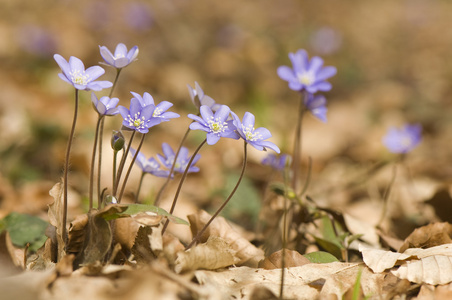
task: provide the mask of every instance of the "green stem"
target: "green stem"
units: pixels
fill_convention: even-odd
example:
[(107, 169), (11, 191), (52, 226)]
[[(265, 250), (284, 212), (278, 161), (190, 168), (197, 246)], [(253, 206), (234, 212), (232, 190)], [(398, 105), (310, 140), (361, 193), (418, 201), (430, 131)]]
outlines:
[[(195, 157), (205, 143), (206, 143), (207, 139), (205, 139), (198, 147), (193, 154), (190, 159), (187, 165), (179, 183), (175, 196), (173, 200), (171, 208), (169, 212), (171, 214), (173, 213), (176, 205), (177, 201), (179, 195), (183, 184), (188, 173), (188, 171)], [(164, 233), (169, 223), (169, 219), (167, 219), (162, 230), (162, 236)]]
[(146, 173), (147, 172), (142, 171), (142, 172), (139, 183), (137, 190), (135, 199), (135, 203), (139, 203), (139, 196), (141, 189), (144, 177)]
[(116, 197), (118, 186), (119, 188), (119, 182), (121, 178), (122, 172), (123, 171), (127, 155), (130, 149), (133, 139), (135, 135), (136, 131), (133, 131), (126, 149), (123, 154), (118, 169), (116, 177), (116, 180), (114, 184), (113, 191), (113, 196)]
[(67, 216), (68, 191), (68, 174), (70, 154), (71, 149), (72, 145), (72, 141), (74, 136), (77, 117), (78, 111), (79, 94), (79, 90), (75, 88), (75, 106), (73, 120), (71, 129), (68, 141), (65, 159), (63, 178), (63, 218), (62, 222), (63, 226), (62, 231), (62, 236), (64, 244), (64, 248), (66, 248), (67, 242), (66, 230)]
[(247, 160), (247, 143), (248, 142), (244, 141), (244, 156), (242, 170), (239, 178), (234, 188), (228, 197), (225, 201), (210, 219), (204, 226), (197, 234), (193, 239), (191, 242), (185, 249), (186, 250), (190, 249), (194, 244), (198, 242), (199, 239), (203, 234), (207, 228), (211, 223), (219, 214), (227, 204), (233, 196), (238, 188), (240, 184), (244, 174), (246, 168)]
[(292, 188), (297, 195), (297, 188), (299, 177), (299, 170), (301, 166), (300, 161), (301, 163), (301, 142), (302, 126), (302, 122), (305, 110), (304, 97), (307, 97), (307, 95), (303, 93), (300, 102), (297, 125), (296, 129), (296, 133), (294, 141), (293, 159), (292, 172)]
[(118, 203), (120, 203), (125, 189), (126, 183), (127, 185), (128, 178), (130, 174), (135, 161), (140, 151), (144, 141), (146, 134), (142, 134), (142, 137), (140, 143), (132, 160), (129, 166), (128, 170), (124, 179), (120, 193), (118, 199), (117, 198)]
[(103, 118), (103, 116), (99, 115), (96, 126), (94, 142), (92, 156), (90, 170), (89, 191), (89, 209), (91, 210), (93, 207), (93, 202), (94, 176), (94, 169), (97, 144), (99, 136), (99, 130), (101, 121)]
[(170, 180), (174, 170), (178, 156), (183, 145), (191, 129), (189, 128), (188, 128), (182, 139), (180, 144), (175, 155), (174, 160), (171, 167), (168, 177), (167, 177), (165, 182), (162, 186), (158, 193), (154, 202), (154, 206), (158, 206), (160, 202), (161, 196), (166, 188)]

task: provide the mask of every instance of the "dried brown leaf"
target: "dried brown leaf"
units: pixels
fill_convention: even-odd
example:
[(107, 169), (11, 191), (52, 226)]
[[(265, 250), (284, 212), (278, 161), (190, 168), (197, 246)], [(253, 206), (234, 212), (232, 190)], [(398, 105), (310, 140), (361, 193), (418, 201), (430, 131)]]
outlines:
[[(215, 236), (220, 237), (226, 241), (236, 253), (236, 257), (240, 259), (237, 263), (237, 265), (244, 265), (256, 267), (261, 260), (264, 259), (264, 251), (256, 247), (231, 227), (227, 221), (222, 217), (218, 216), (213, 221), (201, 237), (199, 242), (206, 242), (210, 236)], [(208, 213), (202, 210), (196, 214), (189, 215), (188, 217), (190, 224), (190, 228), (194, 237), (200, 229), (201, 230), (211, 217)]]
[(433, 223), (416, 229), (405, 239), (404, 244), (400, 247), (399, 252), (403, 252), (409, 248), (428, 248), (444, 244), (452, 243), (452, 225), (446, 222), (440, 223)]
[(51, 225), (55, 226), (56, 230), (57, 241), (58, 247), (58, 260), (62, 258), (65, 254), (64, 247), (64, 240), (62, 235), (63, 229), (67, 224), (63, 224), (63, 186), (62, 182), (57, 182), (48, 193), (54, 198), (54, 202), (48, 205), (48, 213), (49, 221)]
[(148, 262), (157, 256), (161, 252), (163, 247), (162, 236), (161, 232), (164, 225), (160, 224), (160, 226), (140, 226), (136, 235), (135, 241), (133, 246), (131, 250), (137, 262)]
[[(296, 267), (311, 263), (308, 259), (296, 251), (285, 249), (285, 268)], [(280, 250), (275, 252), (265, 259), (259, 263), (259, 267), (269, 270), (272, 269), (280, 269), (282, 266), (282, 251), (284, 250)]]
[(0, 277), (7, 276), (19, 273), (22, 269), (23, 261), (22, 262), (16, 257), (14, 247), (7, 231), (5, 231), (0, 234), (0, 264), (1, 266)]
[(70, 224), (68, 234), (68, 240), (67, 251), (68, 253), (77, 254), (82, 250), (85, 238), (85, 229), (88, 223), (89, 218), (87, 213), (83, 215), (78, 215)]
[[(321, 294), (323, 299), (327, 299), (330, 294), (334, 294), (340, 299), (350, 286), (354, 284), (357, 275), (363, 264), (357, 264), (334, 262), (335, 263), (317, 264), (307, 264), (300, 267), (294, 267), (285, 269), (284, 297), (291, 299), (318, 299)], [(237, 267), (222, 271), (205, 271), (201, 270), (195, 271), (195, 276), (200, 284), (219, 290), (222, 295), (231, 299), (248, 299), (255, 288), (260, 286), (264, 286), (270, 290), (274, 295), (279, 295), (281, 279), (281, 269), (268, 270), (243, 267)], [(381, 295), (381, 284), (384, 274), (374, 274), (365, 267), (362, 274), (362, 287), (365, 295)], [(320, 292), (308, 284), (323, 279), (325, 283)]]
[(426, 249), (416, 248), (407, 249), (404, 253), (398, 253), (376, 249), (370, 249), (360, 248), (363, 255), (363, 259), (367, 266), (375, 272), (382, 272), (387, 269), (400, 265), (397, 269), (391, 271), (393, 274), (402, 279), (406, 279), (412, 282), (434, 284), (444, 284), (452, 282), (452, 244), (447, 244)]
[(179, 252), (176, 260), (175, 271), (179, 273), (190, 270), (204, 269), (213, 270), (226, 267), (236, 263), (240, 260), (236, 256), (236, 252), (223, 238), (212, 236), (203, 244), (199, 244), (184, 252)]

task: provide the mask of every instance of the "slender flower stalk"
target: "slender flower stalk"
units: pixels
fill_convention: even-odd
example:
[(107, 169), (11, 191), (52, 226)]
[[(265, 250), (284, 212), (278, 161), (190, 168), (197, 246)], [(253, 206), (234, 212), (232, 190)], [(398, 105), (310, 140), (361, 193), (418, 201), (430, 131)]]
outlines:
[(246, 168), (247, 160), (247, 147), (248, 143), (244, 140), (244, 156), (242, 168), (239, 178), (235, 186), (230, 194), (223, 204), (220, 207), (210, 219), (204, 226), (197, 234), (190, 243), (185, 249), (186, 250), (190, 249), (190, 248), (198, 242), (200, 237), (201, 237), (207, 228), (211, 223), (219, 214), (228, 203), (235, 193), (239, 186), (243, 177)]
[[(99, 139), (99, 131), (101, 123), (103, 119), (103, 118), (99, 116), (99, 117), (96, 124), (95, 135), (93, 148), (91, 164), (90, 171), (90, 178), (89, 183), (90, 181), (89, 188), (89, 209), (91, 210), (93, 207), (93, 196), (94, 176), (94, 172), (95, 158), (97, 147), (97, 143)], [(99, 197), (99, 185), (98, 187), (98, 199)], [(100, 209), (99, 203), (99, 199), (98, 202), (98, 209)], [(98, 174), (98, 178), (100, 178), (100, 174)]]
[(135, 203), (139, 203), (139, 196), (141, 189), (144, 177), (146, 174), (146, 172), (142, 171), (139, 182), (136, 193), (135, 198)]
[[(122, 187), (119, 195), (117, 199), (118, 203), (120, 203), (129, 177), (131, 170), (136, 159), (143, 144), (146, 134), (143, 134), (139, 145), (136, 151), (135, 155), (134, 155), (127, 172), (123, 181)], [(129, 145), (130, 147), (130, 144)]]
[(191, 130), (192, 129), (188, 128), (183, 137), (176, 152), (171, 168), (165, 182), (164, 183), (160, 189), (158, 193), (154, 202), (154, 206), (159, 206), (161, 197), (164, 191), (168, 185), (170, 180), (171, 180), (175, 167), (178, 158), (182, 147), (188, 135)]
[(128, 144), (127, 145), (126, 149), (123, 154), (118, 168), (116, 176), (116, 180), (113, 187), (113, 196), (116, 197), (119, 184), (124, 167), (127, 155), (128, 152), (129, 154), (130, 147), (131, 145), (136, 132), (137, 131), (133, 131)]
[(300, 170), (301, 165), (300, 164), (302, 147), (301, 143), (303, 142), (301, 137), (302, 133), (302, 124), (304, 115), (306, 111), (303, 98), (308, 96), (304, 92), (302, 95), (302, 99), (300, 99), (300, 104), (298, 114), (298, 118), (294, 141), (293, 159), (292, 170), (292, 187), (296, 194), (297, 193), (299, 176)]
[[(191, 166), (202, 146), (207, 142), (207, 137), (198, 147), (193, 154), (190, 159), (190, 160), (187, 165), (180, 181), (174, 198), (172, 204), (171, 208), (169, 212), (171, 214), (173, 213), (176, 205), (177, 201), (179, 195), (183, 184)], [(162, 236), (164, 233), (169, 223), (169, 218), (165, 223), (163, 228), (162, 231)]]
[(76, 123), (77, 119), (78, 110), (79, 94), (79, 90), (75, 88), (75, 104), (73, 120), (71, 129), (68, 141), (65, 159), (63, 179), (63, 186), (64, 184), (63, 193), (63, 217), (62, 224), (63, 222), (62, 235), (65, 247), (66, 249), (67, 241), (66, 228), (67, 218), (67, 214), (68, 192), (68, 174), (70, 154), (71, 149), (72, 145), (72, 141), (74, 136)]

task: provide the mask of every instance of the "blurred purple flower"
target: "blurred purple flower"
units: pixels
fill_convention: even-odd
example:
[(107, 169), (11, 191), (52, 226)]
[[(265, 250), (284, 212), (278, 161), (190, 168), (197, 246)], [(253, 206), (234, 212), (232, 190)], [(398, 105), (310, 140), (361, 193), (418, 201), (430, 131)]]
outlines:
[(406, 124), (400, 129), (395, 128), (393, 127), (389, 129), (387, 133), (383, 138), (383, 144), (388, 148), (390, 152), (395, 153), (407, 153), (416, 147), (420, 142), (422, 138), (421, 135), (422, 127), (420, 124), (416, 124), (412, 125)]
[(108, 48), (104, 46), (100, 46), (100, 53), (102, 57), (107, 64), (119, 69), (125, 67), (135, 60), (138, 54), (139, 50), (137, 46), (132, 47), (128, 52), (126, 47), (123, 43), (119, 43), (116, 47), (114, 54), (112, 54)]
[(99, 91), (105, 88), (110, 88), (113, 84), (108, 81), (94, 81), (99, 77), (105, 73), (105, 71), (102, 67), (98, 66), (92, 66), (85, 70), (83, 62), (79, 59), (75, 57), (71, 56), (68, 63), (60, 54), (55, 54), (54, 57), (55, 60), (58, 64), (62, 71), (63, 72), (58, 74), (61, 79), (72, 85), (79, 90), (90, 90)]
[(28, 52), (28, 53), (42, 56), (46, 56), (55, 52), (56, 46), (56, 41), (53, 35), (45, 28), (33, 25), (25, 25), (20, 28), (18, 35), (18, 42), (22, 49)]
[(314, 116), (320, 120), (325, 123), (327, 122), (327, 118), (326, 116), (327, 110), (326, 103), (327, 103), (326, 99), (323, 95), (319, 95), (307, 94), (307, 95), (304, 99), (304, 103), (306, 107)]
[(249, 144), (255, 148), (261, 151), (266, 151), (266, 147), (280, 154), (280, 149), (273, 143), (265, 140), (272, 136), (269, 130), (265, 128), (261, 127), (254, 129), (255, 121), (255, 117), (252, 113), (246, 112), (243, 118), (243, 122), (241, 122), (239, 117), (233, 112), (231, 112), (234, 121), (233, 122), (236, 128), (239, 135)]
[[(155, 176), (164, 178), (168, 177), (169, 173), (169, 171), (160, 169), (160, 165), (155, 158), (152, 157), (148, 159), (146, 159), (145, 155), (140, 151), (137, 156), (135, 162), (143, 172), (149, 173)], [(136, 153), (136, 149), (130, 148), (130, 153), (133, 157)]]
[(337, 71), (335, 67), (329, 66), (323, 67), (323, 61), (320, 57), (316, 56), (309, 60), (307, 52), (301, 49), (294, 53), (289, 53), (289, 57), (292, 63), (293, 68), (286, 66), (280, 66), (277, 70), (278, 76), (282, 79), (288, 81), (289, 85), (289, 88), (295, 91), (301, 91), (305, 90), (308, 92), (313, 94), (319, 91), (331, 91), (332, 85), (325, 80), (335, 75)]
[(312, 47), (317, 53), (327, 55), (332, 54), (339, 50), (341, 46), (342, 42), (342, 38), (339, 32), (333, 28), (327, 27), (323, 27), (319, 29), (311, 36), (310, 43)]
[(142, 96), (137, 93), (133, 92), (130, 93), (136, 98), (143, 107), (151, 105), (155, 106), (154, 112), (153, 112), (152, 116), (155, 120), (153, 121), (159, 123), (168, 121), (173, 118), (177, 118), (181, 116), (180, 115), (176, 113), (172, 112), (167, 112), (168, 109), (173, 106), (173, 104), (167, 101), (163, 101), (156, 105), (155, 105), (153, 97), (148, 93), (146, 91)]
[[(171, 147), (166, 143), (162, 144), (163, 155), (157, 154), (157, 156), (162, 163), (166, 168), (171, 169), (174, 162), (175, 153)], [(181, 147), (174, 168), (174, 172), (184, 173), (189, 161), (192, 158), (188, 156), (188, 149), (185, 147)], [(201, 158), (201, 154), (197, 154), (193, 160), (192, 164), (188, 170), (188, 173), (197, 172), (199, 171), (199, 168), (193, 165)]]
[(208, 96), (204, 94), (204, 92), (200, 86), (196, 81), (195, 83), (195, 89), (194, 89), (189, 85), (187, 84), (188, 89), (192, 103), (197, 107), (198, 111), (202, 105), (206, 105), (210, 107), (214, 112), (218, 110), (221, 105), (216, 103), (215, 100)]
[(141, 31), (149, 29), (153, 23), (153, 17), (151, 12), (149, 8), (145, 3), (136, 2), (134, 3), (128, 3), (124, 5), (123, 12), (124, 12), (123, 16), (128, 26), (135, 30), (141, 30)]
[(94, 107), (99, 114), (99, 115), (106, 116), (111, 116), (115, 115), (119, 113), (117, 106), (119, 102), (119, 98), (112, 98), (105, 96), (104, 96), (99, 99), (97, 97), (94, 92), (91, 96), (92, 103)]
[(210, 107), (206, 105), (202, 105), (200, 108), (201, 117), (191, 114), (187, 116), (196, 122), (192, 122), (189, 127), (193, 130), (202, 130), (207, 132), (207, 144), (212, 145), (218, 142), (218, 140), (222, 137), (237, 139), (240, 137), (235, 133), (235, 127), (232, 120), (227, 121), (228, 118), (231, 112), (229, 107), (225, 105), (221, 105), (219, 109), (214, 113)]
[(144, 134), (148, 132), (151, 127), (156, 125), (161, 122), (152, 117), (155, 107), (154, 105), (150, 105), (143, 107), (140, 103), (137, 98), (132, 98), (130, 104), (130, 110), (123, 106), (118, 107), (119, 112), (124, 119), (122, 124), (126, 127)]
[(282, 170), (286, 167), (287, 163), (289, 166), (291, 162), (291, 156), (287, 154), (283, 154), (278, 156), (272, 153), (270, 153), (263, 159), (261, 163), (265, 165), (269, 166), (276, 170)]

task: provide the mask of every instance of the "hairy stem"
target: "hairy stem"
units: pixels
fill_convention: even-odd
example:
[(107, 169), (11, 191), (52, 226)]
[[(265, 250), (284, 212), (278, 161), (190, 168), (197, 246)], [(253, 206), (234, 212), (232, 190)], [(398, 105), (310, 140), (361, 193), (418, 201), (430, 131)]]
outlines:
[(297, 190), (299, 178), (299, 173), (301, 165), (301, 142), (302, 128), (302, 124), (303, 118), (305, 111), (304, 97), (308, 96), (303, 93), (300, 100), (300, 104), (298, 114), (298, 118), (295, 137), (294, 142), (293, 159), (292, 172), (292, 188), (297, 195)]
[(140, 151), (144, 141), (146, 134), (142, 134), (142, 137), (140, 143), (132, 160), (129, 166), (128, 170), (124, 179), (120, 193), (118, 199), (117, 198), (119, 204), (120, 203), (127, 183), (128, 179), (129, 176), (135, 161)]
[(283, 228), (282, 237), (282, 251), (283, 249), (281, 260), (281, 276), (280, 293), (279, 298), (283, 300), (283, 291), (285, 276), (284, 268), (285, 268), (286, 245), (287, 243), (287, 210), (288, 191), (288, 184), (289, 178), (288, 169), (288, 165), (286, 165), (283, 172), (283, 177), (284, 183), (286, 187), (284, 190), (284, 201), (283, 220), (282, 224)]
[[(171, 208), (169, 212), (171, 214), (173, 213), (176, 205), (177, 201), (179, 195), (183, 184), (188, 173), (188, 171), (195, 157), (205, 143), (206, 143), (207, 139), (205, 139), (198, 147), (193, 154), (190, 159), (187, 165), (179, 183), (175, 196), (173, 200)], [(162, 230), (162, 236), (164, 233), (169, 223), (169, 219), (167, 219)]]
[(136, 194), (135, 199), (135, 203), (139, 203), (139, 196), (141, 189), (144, 177), (146, 173), (147, 172), (142, 171), (142, 174), (141, 174), (139, 183)]
[(75, 104), (73, 120), (71, 129), (68, 141), (65, 159), (63, 178), (63, 218), (62, 222), (63, 226), (62, 231), (62, 236), (64, 243), (64, 248), (66, 248), (67, 242), (66, 230), (67, 216), (68, 191), (68, 174), (70, 154), (71, 149), (72, 145), (72, 142), (74, 135), (78, 111), (79, 94), (79, 90), (75, 88)]
[(98, 153), (98, 164), (97, 181), (98, 201), (98, 209), (100, 209), (102, 200), (101, 197), (101, 189), (100, 185), (101, 179), (101, 173), (102, 153), (102, 139), (104, 127), (105, 118), (102, 118), (101, 123), (100, 121), (99, 135), (98, 140), (99, 138), (98, 144), (99, 142)]
[(123, 154), (117, 171), (116, 180), (114, 184), (113, 191), (113, 196), (116, 197), (118, 186), (119, 188), (119, 182), (121, 178), (122, 172), (124, 168), (125, 162), (131, 145), (136, 132), (137, 131), (133, 131), (126, 149)]
[(93, 202), (94, 176), (94, 169), (97, 144), (99, 137), (99, 130), (101, 121), (103, 118), (103, 116), (99, 115), (96, 126), (94, 142), (92, 156), (90, 169), (89, 190), (89, 209), (91, 210), (93, 207)]
[(228, 197), (225, 201), (210, 219), (204, 226), (197, 234), (186, 248), (185, 250), (187, 250), (191, 248), (194, 244), (198, 242), (199, 239), (203, 234), (207, 228), (211, 223), (219, 214), (227, 204), (233, 196), (235, 193), (240, 184), (244, 174), (246, 168), (247, 160), (247, 143), (248, 142), (244, 141), (244, 155), (243, 164), (239, 179), (238, 180), (234, 188)]
[(181, 149), (191, 129), (189, 128), (188, 128), (182, 139), (180, 144), (177, 150), (168, 176), (165, 182), (160, 189), (158, 193), (154, 202), (154, 205), (157, 206), (159, 205), (161, 197), (169, 182), (173, 173), (176, 162)]

